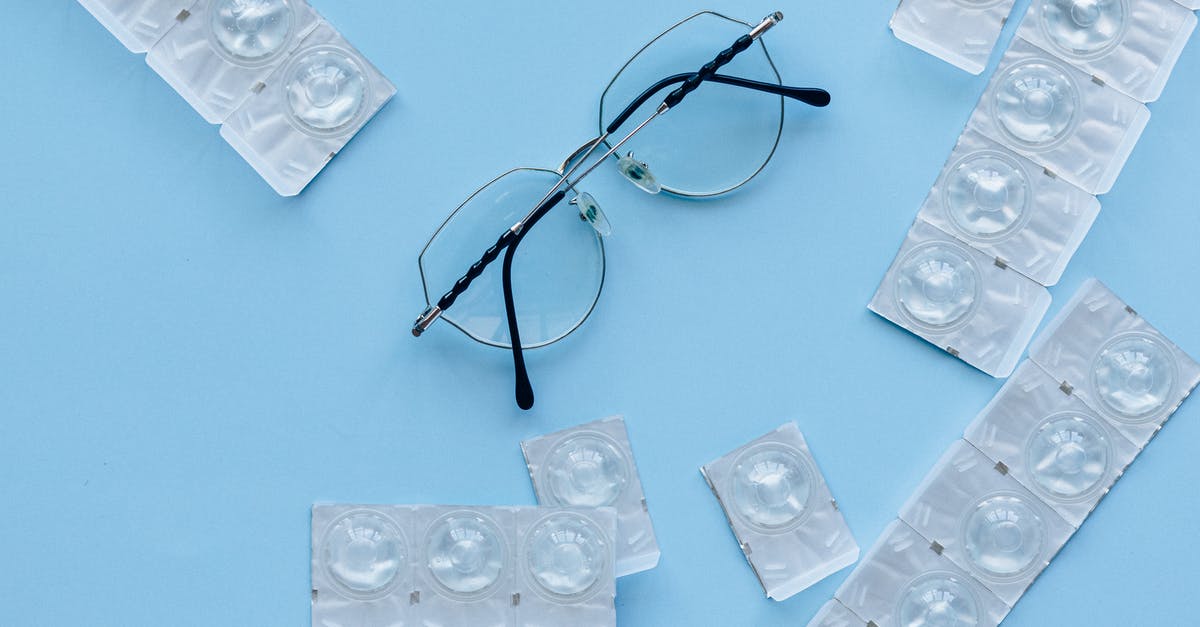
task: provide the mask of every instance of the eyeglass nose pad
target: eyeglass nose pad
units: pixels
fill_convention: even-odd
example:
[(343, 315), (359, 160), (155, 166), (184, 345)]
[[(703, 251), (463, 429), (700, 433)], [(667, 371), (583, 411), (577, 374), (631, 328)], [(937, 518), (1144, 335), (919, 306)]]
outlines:
[(602, 237), (607, 237), (611, 235), (612, 231), (611, 224), (592, 195), (582, 191), (578, 196), (571, 200), (570, 204), (577, 206), (579, 210), (581, 220), (588, 222)]
[(658, 194), (661, 190), (661, 186), (657, 181), (646, 163), (636, 160), (631, 152), (619, 159), (618, 169), (623, 176), (641, 189), (651, 194)]

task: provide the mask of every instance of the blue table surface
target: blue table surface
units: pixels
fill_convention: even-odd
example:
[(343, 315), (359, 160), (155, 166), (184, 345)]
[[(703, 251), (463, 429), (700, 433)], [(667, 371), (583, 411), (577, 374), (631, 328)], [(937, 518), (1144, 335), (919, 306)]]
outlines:
[[(532, 504), (535, 500), (518, 445), (521, 439), (615, 413), (625, 413), (663, 554), (658, 569), (619, 580), (617, 606), (620, 625), (804, 625), (846, 577), (846, 570), (779, 604), (763, 597), (697, 467), (790, 419), (798, 422), (865, 552), (928, 470), (1001, 385), (868, 312), (865, 308), (991, 73), (973, 77), (896, 40), (886, 27), (895, 2), (608, 2), (436, 3), (316, 0), (316, 7), (398, 85), (398, 96), (298, 199), (279, 198), (178, 95), (72, 0), (5, 2), (0, 30), (5, 95), (0, 100), (0, 425), (0, 623), (15, 625), (303, 625), (309, 621), (310, 507), (313, 502)], [(555, 164), (594, 130), (599, 93), (626, 58), (653, 34), (702, 7), (754, 19), (778, 8), (788, 17), (767, 40), (787, 82), (828, 87), (835, 105), (820, 112), (790, 105), (782, 147), (765, 173), (736, 195), (701, 203), (644, 196), (607, 167), (590, 186), (616, 225), (608, 247), (608, 281), (598, 309), (582, 329), (564, 342), (529, 355), (539, 403), (528, 413), (513, 406), (509, 354), (473, 344), (443, 323), (417, 341), (408, 326), (424, 304), (415, 257), (431, 232), (468, 192), (510, 166)], [(1185, 404), (1011, 613), (1010, 625), (1176, 625), (1194, 621), (1200, 403)], [(1102, 279), (1187, 351), (1200, 356), (1196, 176), (1199, 152), (1200, 42), (1186, 49), (1140, 143), (1053, 296), (1052, 316), (1088, 276)]]

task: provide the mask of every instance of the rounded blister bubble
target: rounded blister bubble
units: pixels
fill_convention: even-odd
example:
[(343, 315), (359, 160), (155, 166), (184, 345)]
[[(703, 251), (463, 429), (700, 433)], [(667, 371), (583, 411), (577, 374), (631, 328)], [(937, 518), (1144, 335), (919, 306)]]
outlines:
[(338, 46), (326, 45), (308, 49), (297, 54), (284, 72), (283, 88), (286, 96), (290, 116), (301, 128), (316, 135), (327, 136), (344, 133), (357, 122), (365, 111), (370, 88), (367, 75), (358, 60), (351, 54)]
[(965, 553), (972, 564), (984, 573), (999, 578), (1017, 577), (1035, 566), (1040, 557), (1045, 537), (1044, 523), (1032, 505), (1023, 496), (1002, 494), (983, 499), (969, 514), (963, 526), (963, 544)]
[(796, 527), (809, 513), (808, 504), (816, 481), (815, 473), (799, 451), (792, 447), (776, 443), (768, 443), (753, 447), (742, 453), (734, 462), (732, 472), (733, 511), (743, 520), (752, 526), (767, 532), (781, 532)]
[(604, 533), (592, 522), (582, 515), (571, 512), (560, 512), (549, 516), (536, 524), (527, 534), (525, 551), (528, 574), (540, 590), (556, 598), (570, 598), (574, 600), (584, 596), (597, 587), (608, 567), (610, 547)]
[(1074, 130), (1079, 106), (1079, 90), (1070, 75), (1058, 65), (1041, 59), (1031, 59), (1010, 67), (997, 83), (994, 91), (993, 102), (995, 117), (1002, 131), (1017, 143), (1032, 149), (1048, 149), (1065, 139)]
[(344, 514), (331, 523), (322, 543), (321, 555), (329, 578), (343, 593), (355, 598), (374, 598), (385, 595), (398, 579), (398, 575), (405, 562), (405, 545), (399, 528), (391, 519), (380, 513), (370, 510), (356, 510)]
[(211, 10), (211, 33), (220, 51), (233, 61), (246, 65), (257, 65), (269, 62), (285, 50), (292, 37), (295, 19), (294, 11), (288, 0), (214, 0)]
[(1014, 233), (1027, 219), (1031, 193), (1028, 178), (1020, 164), (1010, 156), (997, 152), (986, 151), (968, 155), (953, 166), (944, 183), (944, 205), (953, 223), (960, 232), (969, 238), (995, 240)]
[(977, 307), (982, 282), (977, 269), (967, 253), (954, 243), (934, 241), (912, 248), (901, 262), (896, 280), (896, 298), (903, 312), (918, 325), (937, 331), (947, 331), (966, 322)]
[(1052, 45), (1068, 55), (1084, 58), (1102, 56), (1120, 43), (1125, 33), (1129, 13), (1128, 0), (1042, 0), (1040, 10), (1041, 28)]
[(474, 598), (486, 595), (498, 581), (506, 565), (507, 555), (503, 535), (498, 526), (488, 518), (476, 512), (463, 511), (447, 514), (434, 523), (427, 537), (426, 555), (428, 569), (440, 586), (452, 596), (463, 598)]
[(1111, 444), (1103, 427), (1092, 417), (1075, 413), (1065, 413), (1048, 417), (1034, 430), (1027, 445), (1026, 457), (1029, 471), (1039, 489), (1057, 499), (1067, 501), (1085, 499), (1103, 487), (1103, 480), (1107, 477), (1111, 461)]
[(1101, 351), (1094, 361), (1092, 378), (1095, 393), (1100, 403), (1117, 419), (1128, 422), (1144, 422), (1155, 418), (1170, 401), (1176, 378), (1176, 366), (1174, 357), (1168, 347), (1160, 340), (1150, 335), (1134, 333), (1113, 338)]
[(919, 577), (909, 584), (900, 601), (898, 611), (899, 627), (969, 627), (982, 623), (978, 602), (972, 589), (962, 576), (948, 572), (930, 572)]
[(614, 441), (600, 433), (585, 432), (570, 435), (555, 445), (546, 458), (544, 472), (552, 504), (581, 507), (598, 507), (612, 505), (619, 497), (628, 483), (631, 472), (629, 461)]

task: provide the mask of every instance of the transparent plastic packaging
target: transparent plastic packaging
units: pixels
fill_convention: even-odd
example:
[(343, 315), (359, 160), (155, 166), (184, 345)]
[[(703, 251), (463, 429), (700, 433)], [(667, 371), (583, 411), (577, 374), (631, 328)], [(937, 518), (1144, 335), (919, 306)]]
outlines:
[(1200, 382), (1200, 365), (1157, 330), (1099, 281), (1090, 278), (1030, 348), (1030, 358), (1063, 387), (1106, 419), (1139, 448), (1143, 447)]
[(872, 548), (838, 589), (834, 598), (856, 615), (862, 617), (875, 627), (922, 627), (930, 625), (969, 625), (983, 627), (999, 625), (1010, 609), (1002, 600), (944, 556), (937, 553), (923, 537), (902, 521), (896, 520), (888, 526)]
[(1014, 0), (901, 0), (889, 24), (897, 38), (973, 74), (982, 73), (1014, 4)]
[(782, 601), (857, 561), (859, 550), (797, 426), (791, 422), (702, 467), (701, 472), (721, 505), (736, 539), (769, 598)]
[(312, 623), (314, 627), (361, 625), (449, 625), (547, 627), (567, 624), (585, 627), (615, 626), (615, 592), (613, 540), (617, 523), (612, 508), (580, 509), (517, 507), (318, 505), (312, 511)]
[(835, 599), (831, 599), (823, 605), (813, 619), (808, 623), (806, 627), (867, 627), (865, 622)]
[(525, 441), (521, 445), (539, 503), (548, 506), (589, 507), (612, 507), (617, 511), (618, 527), (615, 575), (619, 577), (653, 568), (658, 564), (660, 553), (624, 420), (621, 416), (614, 416)]
[(928, 541), (932, 546), (984, 585), (1010, 607), (1017, 602), (1027, 588), (1073, 534), (1074, 528), (1047, 505), (1012, 478), (999, 471), (994, 463), (966, 441), (959, 440), (949, 448), (901, 510), (899, 517)]
[(1178, 0), (1182, 6), (1194, 11), (1195, 10), (1200, 9), (1200, 0)]
[(1091, 227), (1100, 209), (1100, 204), (1096, 197), (1045, 171), (1042, 167), (973, 131), (965, 130), (918, 214), (918, 218), (969, 244), (976, 249), (1045, 286), (1054, 285)]
[(174, 26), (179, 19), (186, 19), (189, 10), (197, 0), (79, 0), (80, 4), (85, 8), (132, 53), (146, 53)]
[(297, 195), (396, 92), (395, 87), (330, 25), (322, 20), (289, 57), (239, 109), (224, 122), (220, 134), (281, 196)]
[(1183, 49), (1196, 26), (1197, 16), (1172, 0), (1033, 0), (1018, 32), (1020, 37), (1053, 54), (1141, 102), (1158, 100)]
[(1050, 304), (1050, 293), (1042, 286), (1014, 270), (997, 265), (996, 260), (918, 218), (910, 230), (895, 260), (885, 275), (869, 306), (871, 310), (975, 367), (995, 377), (1006, 377), (1011, 373)]
[(1092, 80), (1091, 76), (1016, 36), (967, 123), (969, 127), (1023, 155), (1090, 194), (1103, 194), (1110, 190), (1148, 122), (1151, 114), (1145, 105), (1111, 87)]
[(201, 0), (192, 8), (190, 16), (178, 22), (147, 55), (147, 63), (209, 123), (220, 124), (259, 88), (273, 71), (288, 60), (289, 54), (317, 25), (321, 17), (304, 0)]
[(993, 461), (1004, 465), (1006, 472), (1049, 505), (1069, 523), (1078, 528), (1136, 456), (1140, 449), (1077, 398), (1064, 392), (1056, 381), (1032, 361), (1026, 360), (993, 399), (968, 427), (964, 437)]

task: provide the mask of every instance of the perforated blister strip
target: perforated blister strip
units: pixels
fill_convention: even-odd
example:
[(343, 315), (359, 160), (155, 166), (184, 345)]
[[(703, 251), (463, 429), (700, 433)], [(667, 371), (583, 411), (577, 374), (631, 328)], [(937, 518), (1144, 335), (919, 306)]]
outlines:
[(86, 9), (131, 52), (140, 54), (149, 51), (175, 24), (177, 19), (186, 18), (189, 10), (198, 0), (79, 0), (80, 4)]
[(1014, 4), (1015, 0), (901, 0), (890, 22), (890, 27), (897, 38), (973, 74), (980, 74), (984, 69)]

